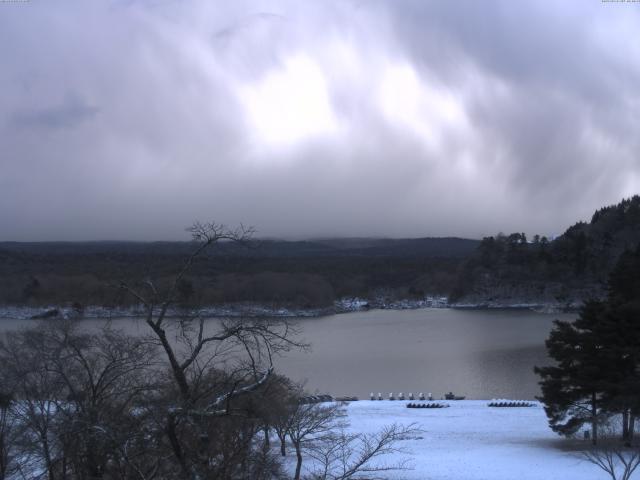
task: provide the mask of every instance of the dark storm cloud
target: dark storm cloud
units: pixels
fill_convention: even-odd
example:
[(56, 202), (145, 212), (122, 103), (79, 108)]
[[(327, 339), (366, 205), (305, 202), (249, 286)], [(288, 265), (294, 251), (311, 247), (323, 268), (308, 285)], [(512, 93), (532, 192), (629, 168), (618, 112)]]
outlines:
[(634, 39), (640, 28), (640, 5), (627, 3), (474, 1), (426, 2), (417, 0), (232, 2), (131, 0), (109, 2), (33, 2), (0, 6), (0, 223), (4, 239), (183, 238), (182, 228), (195, 219), (251, 224), (262, 234), (279, 236), (352, 235), (422, 236), (455, 235), (476, 237), (501, 231), (558, 233), (596, 208), (639, 191), (640, 47)]
[(31, 110), (15, 112), (10, 121), (14, 126), (22, 128), (69, 128), (74, 126), (93, 117), (98, 113), (99, 109), (84, 104), (73, 98), (69, 98), (63, 104), (47, 108), (42, 108)]

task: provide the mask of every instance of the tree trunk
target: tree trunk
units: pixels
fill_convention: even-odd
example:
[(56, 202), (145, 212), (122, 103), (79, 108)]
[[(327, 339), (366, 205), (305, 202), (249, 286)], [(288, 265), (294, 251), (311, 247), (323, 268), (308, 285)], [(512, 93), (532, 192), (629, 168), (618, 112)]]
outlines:
[(303, 459), (299, 443), (295, 442), (294, 442), (296, 453), (297, 460), (295, 473), (294, 480), (300, 480), (300, 476), (302, 463)]
[(629, 412), (630, 411), (625, 408), (622, 412), (622, 440), (627, 447), (629, 444)]
[(47, 471), (47, 476), (49, 480), (55, 480), (55, 474), (54, 472), (50, 449), (47, 437), (47, 432), (45, 429), (44, 433), (41, 433), (42, 446), (45, 459), (45, 463)]
[(6, 472), (8, 460), (8, 455), (6, 455), (6, 449), (4, 443), (4, 438), (0, 436), (0, 480), (4, 480)]
[(68, 454), (64, 453), (61, 460), (62, 465), (61, 470), (61, 476), (63, 479), (67, 478), (67, 455)]
[(165, 431), (168, 438), (174, 455), (177, 461), (181, 467), (187, 479), (190, 473), (180, 442), (178, 439), (176, 431), (177, 427), (174, 416), (170, 414), (167, 418), (167, 425)]
[[(89, 478), (98, 480), (103, 478), (103, 469), (101, 463), (101, 455), (98, 453), (96, 443), (90, 435), (85, 447), (85, 465)], [(96, 425), (99, 421), (95, 418), (90, 419), (90, 423)]]
[(278, 437), (280, 441), (280, 451), (282, 457), (286, 456), (286, 436), (282, 436), (278, 435)]
[(635, 415), (632, 411), (630, 414), (629, 425), (629, 430), (628, 441), (630, 446), (633, 444), (635, 427)]
[(267, 452), (270, 448), (270, 429), (268, 425), (263, 426), (264, 438), (264, 448)]
[(628, 444), (629, 436), (629, 410), (625, 408), (622, 413), (622, 440), (626, 443), (624, 444)]
[(162, 347), (168, 358), (173, 375), (180, 390), (181, 395), (186, 404), (185, 407), (190, 406), (191, 398), (189, 384), (184, 371), (181, 367), (169, 342), (166, 336), (166, 332), (160, 327), (156, 326), (153, 322), (148, 320), (147, 323), (151, 328), (161, 342)]
[(597, 418), (597, 400), (595, 391), (592, 395), (592, 401), (591, 405), (592, 409), (592, 445), (596, 446), (597, 442), (598, 433)]
[(8, 453), (9, 447), (5, 441), (5, 434), (4, 429), (0, 434), (0, 479), (4, 480), (5, 479), (9, 461), (9, 451)]

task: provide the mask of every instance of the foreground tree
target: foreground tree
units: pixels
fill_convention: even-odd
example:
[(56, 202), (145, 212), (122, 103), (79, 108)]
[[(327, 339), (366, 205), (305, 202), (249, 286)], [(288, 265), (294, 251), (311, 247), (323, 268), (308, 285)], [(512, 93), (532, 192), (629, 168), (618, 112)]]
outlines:
[(150, 444), (145, 437), (144, 420), (134, 409), (143, 403), (146, 395), (153, 387), (152, 371), (145, 370), (153, 358), (153, 348), (141, 339), (130, 337), (106, 327), (94, 334), (82, 333), (73, 322), (59, 321), (41, 325), (37, 328), (9, 333), (7, 339), (0, 344), (0, 360), (3, 366), (2, 383), (12, 385), (12, 400), (9, 414), (18, 424), (18, 434), (14, 436), (13, 448), (21, 453), (14, 456), (17, 470), (28, 478), (38, 478), (41, 471), (49, 480), (72, 478), (146, 478), (142, 470), (153, 470), (155, 462), (143, 465), (136, 462), (141, 455), (151, 460)]
[[(254, 231), (241, 227), (234, 231), (215, 223), (204, 224), (196, 223), (190, 229), (195, 248), (167, 287), (163, 288), (150, 279), (138, 286), (122, 282), (120, 287), (136, 298), (145, 309), (145, 321), (151, 333), (151, 338), (158, 344), (169, 365), (168, 391), (176, 393), (177, 400), (167, 402), (163, 410), (158, 413), (169, 451), (180, 468), (175, 474), (187, 478), (236, 478), (242, 470), (247, 468), (245, 461), (260, 425), (259, 413), (245, 409), (239, 400), (265, 386), (274, 372), (273, 357), (292, 348), (305, 348), (304, 344), (296, 340), (297, 330), (287, 320), (259, 319), (238, 319), (208, 322), (200, 311), (185, 312), (177, 308), (180, 298), (180, 287), (189, 271), (202, 260), (206, 252), (217, 243), (226, 242), (247, 244)], [(234, 432), (234, 440), (228, 439), (224, 444), (214, 441), (226, 432)], [(234, 444), (240, 451), (224, 453), (220, 450)], [(234, 454), (237, 461), (233, 468), (231, 459)]]
[(107, 327), (92, 333), (81, 332), (74, 322), (55, 321), (27, 330), (9, 333), (0, 346), (0, 385), (10, 393), (0, 398), (0, 478), (95, 479), (164, 479), (184, 477), (181, 464), (177, 461), (167, 437), (167, 419), (175, 419), (175, 436), (187, 459), (216, 459), (192, 468), (198, 478), (271, 480), (280, 474), (280, 465), (271, 452), (259, 445), (259, 432), (263, 431), (269, 402), (278, 402), (277, 389), (270, 391), (271, 377), (257, 389), (232, 396), (228, 392), (243, 392), (233, 372), (209, 369), (194, 381), (193, 392), (210, 392), (216, 402), (224, 394), (226, 414), (222, 415), (219, 408), (210, 415), (196, 401), (192, 410), (182, 411), (179, 391), (170, 375), (164, 372), (156, 348), (143, 337), (126, 335)]
[(300, 480), (304, 452), (313, 452), (321, 444), (328, 441), (333, 431), (344, 426), (340, 421), (345, 415), (344, 410), (339, 403), (323, 404), (303, 404), (299, 402), (291, 406), (286, 431), (296, 452), (296, 466), (294, 480)]
[(386, 478), (385, 475), (392, 471), (401, 471), (410, 469), (409, 459), (402, 457), (390, 463), (385, 462), (383, 458), (389, 455), (397, 456), (407, 452), (397, 444), (423, 433), (415, 424), (406, 425), (392, 424), (385, 427), (376, 433), (366, 434), (347, 433), (344, 429), (332, 433), (321, 442), (310, 450), (310, 455), (315, 461), (315, 466), (312, 476), (315, 480), (347, 480), (359, 478), (374, 479)]
[(7, 386), (3, 385), (0, 391), (0, 480), (9, 479), (15, 467), (14, 456), (15, 452), (14, 443), (16, 439), (16, 431), (17, 427), (15, 417), (12, 412), (13, 396), (10, 394), (1, 392), (8, 390)]
[(629, 480), (640, 464), (640, 448), (623, 445), (618, 439), (614, 428), (609, 424), (604, 424), (600, 444), (585, 450), (583, 454), (584, 459), (600, 468), (603, 471), (613, 480)]
[(539, 399), (545, 404), (545, 409), (551, 428), (556, 432), (563, 435), (575, 434), (586, 423), (590, 423), (592, 430), (592, 442), (596, 445), (598, 433), (598, 424), (602, 417), (603, 395), (606, 381), (610, 373), (609, 358), (602, 352), (598, 323), (605, 310), (605, 305), (600, 302), (589, 302), (582, 308), (579, 318), (573, 322), (554, 321), (554, 326), (546, 343), (547, 351), (550, 357), (556, 361), (556, 365), (545, 367), (535, 367), (535, 372), (542, 377), (540, 383), (542, 394)]
[(613, 364), (606, 393), (607, 409), (614, 413), (620, 413), (622, 417), (622, 430), (623, 438), (629, 447), (633, 442), (635, 426), (635, 419), (640, 412), (640, 244), (635, 251), (625, 251), (620, 258), (609, 277), (608, 314), (602, 318), (604, 334), (603, 339)]
[(556, 361), (556, 365), (547, 367), (536, 367), (535, 371), (541, 376), (542, 399), (552, 430), (562, 434), (573, 434), (586, 422), (592, 423), (593, 443), (597, 443), (597, 428), (600, 421), (613, 414), (622, 414), (622, 436), (629, 446), (633, 439), (635, 418), (640, 410), (640, 247), (633, 252), (625, 252), (620, 258), (610, 277), (607, 300), (586, 302), (575, 322), (557, 322), (546, 343), (549, 356)]

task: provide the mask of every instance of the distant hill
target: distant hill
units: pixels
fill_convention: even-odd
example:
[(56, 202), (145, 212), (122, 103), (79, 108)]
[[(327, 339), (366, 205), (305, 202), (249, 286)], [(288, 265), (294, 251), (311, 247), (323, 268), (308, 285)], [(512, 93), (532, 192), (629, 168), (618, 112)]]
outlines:
[[(303, 241), (293, 241), (256, 239), (247, 247), (231, 243), (221, 243), (211, 250), (209, 258), (197, 262), (184, 284), (184, 302), (213, 305), (222, 303), (245, 302), (313, 308), (330, 306), (337, 298), (352, 297), (401, 299), (420, 298), (427, 294), (446, 295), (452, 288), (462, 261), (476, 250), (480, 241), (455, 238), (432, 238), (410, 239), (335, 238)], [(121, 280), (142, 282), (146, 278), (154, 278), (166, 284), (195, 246), (190, 242), (0, 242), (0, 304), (25, 305), (41, 305), (78, 303), (84, 305), (122, 305), (132, 301), (113, 287)]]
[[(400, 257), (415, 256), (440, 257), (464, 257), (475, 251), (481, 241), (452, 237), (439, 238), (397, 239), (359, 238), (340, 238), (313, 240), (293, 241), (266, 239), (255, 239), (248, 248), (227, 242), (218, 244), (212, 253), (216, 255), (232, 255), (256, 257), (307, 257), (330, 256), (389, 256)], [(93, 242), (0, 242), (0, 251), (44, 256), (53, 255), (97, 255), (114, 254), (137, 255), (187, 255), (193, 248), (192, 242), (136, 242), (114, 241), (95, 241)]]
[[(246, 302), (303, 308), (328, 307), (338, 298), (351, 297), (391, 300), (420, 299), (427, 295), (448, 295), (453, 303), (472, 305), (503, 306), (522, 304), (577, 306), (587, 298), (603, 296), (608, 274), (624, 249), (634, 249), (640, 242), (640, 196), (635, 196), (595, 212), (589, 222), (578, 222), (553, 241), (539, 236), (528, 238), (522, 233), (486, 237), (482, 241), (456, 238), (387, 239), (381, 238), (330, 238), (295, 241), (256, 239), (248, 248), (231, 243), (221, 243), (196, 264), (182, 287), (185, 303), (214, 305), (223, 303)], [(132, 301), (113, 287), (120, 279), (141, 283), (147, 278), (158, 279), (159, 284), (168, 283), (194, 245), (187, 242), (0, 242), (0, 304), (37, 305), (76, 303), (87, 305), (126, 305)]]
[(449, 257), (464, 257), (470, 255), (480, 245), (478, 240), (465, 239), (453, 237), (442, 237), (440, 238), (396, 239), (361, 239), (355, 238), (318, 240), (313, 243), (329, 246), (345, 255), (396, 256), (416, 256)]
[(640, 196), (634, 196), (617, 204), (602, 208), (594, 213), (590, 222), (579, 222), (570, 227), (560, 236), (552, 241), (539, 236), (529, 240), (521, 233), (485, 238), (463, 265), (452, 293), (452, 300), (462, 303), (512, 304), (519, 303), (537, 303), (578, 304), (590, 297), (602, 297), (609, 272), (624, 249), (635, 249), (640, 242)]

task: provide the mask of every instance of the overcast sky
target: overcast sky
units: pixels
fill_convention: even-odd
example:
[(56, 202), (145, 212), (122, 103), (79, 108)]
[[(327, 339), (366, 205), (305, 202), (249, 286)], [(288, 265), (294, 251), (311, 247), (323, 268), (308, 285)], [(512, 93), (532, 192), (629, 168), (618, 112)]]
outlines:
[(33, 0), (24, 2), (0, 2), (0, 240), (187, 239), (184, 228), (196, 220), (253, 225), (260, 235), (290, 238), (341, 236), (417, 237), (450, 235), (477, 238), (500, 231), (557, 234), (579, 219), (588, 220), (595, 209), (640, 191), (640, 3), (593, 0), (561, 1), (294, 0), (290, 1), (132, 0), (91, 1)]

